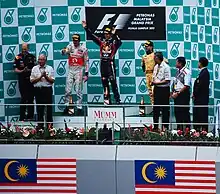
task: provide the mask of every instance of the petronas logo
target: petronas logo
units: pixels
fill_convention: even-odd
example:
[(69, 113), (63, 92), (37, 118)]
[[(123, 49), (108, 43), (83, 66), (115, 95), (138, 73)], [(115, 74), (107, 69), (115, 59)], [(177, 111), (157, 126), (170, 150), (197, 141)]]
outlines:
[(131, 103), (132, 102), (133, 96), (126, 96), (125, 100), (124, 98), (124, 103)]
[(175, 22), (178, 20), (178, 15), (179, 7), (174, 7), (171, 11), (169, 17), (170, 21)]
[(120, 0), (120, 3), (126, 5), (129, 1), (130, 0)]
[(156, 4), (160, 4), (162, 0), (153, 0), (153, 3)]
[(87, 0), (88, 4), (92, 5), (96, 3), (96, 0)]
[(20, 0), (21, 5), (26, 6), (29, 4), (30, 0)]

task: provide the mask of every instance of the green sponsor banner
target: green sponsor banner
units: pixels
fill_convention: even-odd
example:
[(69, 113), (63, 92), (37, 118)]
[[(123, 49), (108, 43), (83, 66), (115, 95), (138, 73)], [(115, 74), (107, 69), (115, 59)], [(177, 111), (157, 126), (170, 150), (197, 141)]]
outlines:
[(198, 69), (198, 61), (197, 60), (193, 60), (191, 61), (192, 65), (192, 77), (195, 78), (197, 77), (199, 72)]
[[(38, 57), (36, 54), (36, 44), (28, 44), (29, 48), (29, 52), (35, 56)], [(21, 49), (21, 44), (20, 46), (20, 51)]]
[(18, 44), (19, 41), (17, 40), (19, 40), (18, 35), (18, 28), (16, 27), (3, 27), (2, 30), (2, 44), (5, 45), (11, 45)]
[(4, 63), (3, 66), (3, 74), (4, 80), (15, 80), (19, 77), (16, 76), (18, 76), (16, 72), (15, 74), (14, 68), (12, 63)]
[(18, 22), (19, 26), (34, 26), (35, 24), (35, 11), (34, 7), (26, 7), (28, 8), (24, 7), (26, 8), (18, 8)]
[(5, 106), (5, 116), (18, 115), (19, 115), (20, 111), (20, 106), (16, 104), (20, 104), (20, 98), (6, 98), (5, 100), (5, 104), (12, 104), (8, 106)]
[(94, 43), (95, 42), (90, 41), (88, 42), (87, 40), (86, 44), (86, 48), (87, 46), (89, 58), (96, 59), (100, 59), (100, 51), (99, 46)]
[(101, 2), (101, 6), (117, 6), (117, 0), (100, 0)]
[(62, 42), (58, 43), (53, 43), (53, 56), (54, 60), (62, 59), (66, 59), (68, 58), (67, 55), (63, 55), (61, 54), (61, 50), (66, 47), (69, 43), (70, 42)]
[(58, 77), (57, 79), (56, 77), (55, 86), (54, 84), (55, 95), (63, 95), (65, 93), (66, 79), (67, 78), (62, 77)]
[(200, 43), (198, 44), (199, 50), (199, 59), (201, 57), (205, 57), (206, 55), (206, 48), (204, 43)]
[(135, 42), (123, 42), (120, 48), (119, 49), (119, 58), (122, 59), (131, 59), (135, 58), (135, 51), (134, 46), (135, 48), (134, 43)]
[(136, 94), (136, 82), (135, 77), (120, 77), (119, 79), (120, 89), (120, 93), (123, 94)]
[(213, 61), (219, 63), (220, 61), (220, 49), (219, 45), (212, 45), (213, 47)]
[(101, 78), (99, 77), (91, 77), (88, 79), (87, 86), (87, 92), (90, 94), (103, 94), (103, 89), (101, 81)]
[(204, 7), (197, 7), (198, 17), (198, 25), (205, 25), (205, 11)]
[[(212, 5), (211, 1), (208, 0), (204, 0), (205, 4), (205, 7), (212, 7)], [(216, 0), (214, 0), (214, 1), (215, 1)]]
[(0, 63), (2, 63), (2, 46), (0, 46)]
[(133, 5), (136, 6), (149, 6), (150, 4), (150, 0), (133, 0)]
[(52, 22), (53, 26), (55, 24), (68, 24), (68, 8), (67, 6), (63, 6), (57, 7), (53, 6), (55, 7), (51, 7), (52, 17)]
[(190, 24), (190, 7), (186, 6), (184, 6), (183, 9), (183, 14), (184, 18), (183, 16), (184, 24)]
[(169, 6), (183, 5), (183, 1), (185, 0), (172, 1), (174, 0), (166, 0), (166, 5)]
[(208, 67), (207, 67), (209, 71), (210, 75), (210, 80), (213, 80), (214, 79), (213, 72), (214, 74), (213, 69), (213, 62), (209, 62)]
[(194, 24), (191, 24), (191, 41), (194, 42), (198, 42), (198, 26)]
[(145, 74), (142, 69), (142, 63), (141, 59), (135, 59), (135, 68), (136, 76), (140, 77), (145, 76)]
[(212, 26), (205, 26), (205, 40), (207, 41), (204, 41), (208, 44), (212, 44)]
[(1, 8), (16, 8), (17, 6), (17, 0), (1, 0), (0, 3)]
[(183, 24), (167, 24), (167, 40), (170, 41), (183, 41), (184, 39), (184, 38), (183, 31), (184, 33), (183, 26), (184, 28)]
[(86, 40), (85, 37), (85, 31), (82, 26), (81, 24), (70, 24), (69, 27), (69, 41), (73, 41), (72, 40), (73, 33), (74, 34), (76, 33), (80, 35), (80, 39), (81, 41), (85, 41)]
[(219, 9), (217, 8), (212, 8), (212, 26), (219, 26)]
[(187, 59), (191, 59), (191, 55), (192, 51), (191, 48), (191, 42), (184, 42), (184, 57)]
[[(208, 109), (209, 113), (209, 116), (214, 116), (214, 109), (215, 111), (214, 107), (209, 107), (209, 111)], [(213, 105), (214, 103), (214, 98), (209, 98), (209, 105)], [(213, 123), (212, 120), (211, 123)], [(214, 91), (213, 90), (213, 92), (214, 92)], [(214, 127), (214, 126), (213, 125), (213, 127)]]
[(214, 81), (214, 94), (215, 98), (220, 99), (220, 81)]
[(0, 99), (3, 98), (4, 98), (4, 82), (2, 81), (0, 81)]
[(45, 26), (37, 26), (35, 27), (36, 35), (36, 41), (37, 43), (52, 42), (52, 27), (51, 25), (47, 25)]
[(157, 41), (155, 42), (154, 43), (155, 51), (159, 51), (163, 53), (163, 56), (167, 58), (168, 57), (167, 46), (167, 42), (165, 41)]
[(84, 6), (84, 0), (68, 0), (68, 6)]

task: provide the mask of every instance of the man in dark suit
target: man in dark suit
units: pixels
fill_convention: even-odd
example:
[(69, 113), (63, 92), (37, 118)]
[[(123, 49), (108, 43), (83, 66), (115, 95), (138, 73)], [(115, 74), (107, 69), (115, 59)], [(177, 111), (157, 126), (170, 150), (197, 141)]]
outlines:
[(194, 107), (193, 110), (193, 122), (199, 124), (194, 124), (195, 129), (197, 130), (204, 129), (207, 131), (208, 131), (208, 113), (209, 93), (209, 89), (210, 77), (209, 72), (207, 68), (208, 64), (208, 60), (204, 57), (201, 57), (199, 60), (199, 64), (198, 64), (200, 72), (198, 77), (197, 78), (194, 83), (193, 94), (194, 105), (197, 106), (208, 106), (206, 107)]

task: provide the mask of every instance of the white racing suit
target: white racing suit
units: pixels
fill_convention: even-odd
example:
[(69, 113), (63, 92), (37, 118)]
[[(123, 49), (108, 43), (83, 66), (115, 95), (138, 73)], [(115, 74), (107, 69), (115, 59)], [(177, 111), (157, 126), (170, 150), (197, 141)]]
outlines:
[(69, 105), (72, 94), (72, 90), (73, 86), (77, 95), (77, 99), (76, 106), (77, 104), (77, 109), (82, 109), (82, 100), (83, 96), (82, 92), (83, 88), (83, 72), (85, 68), (85, 74), (88, 75), (88, 71), (89, 61), (87, 48), (84, 47), (80, 45), (77, 47), (75, 47), (73, 43), (70, 43), (67, 47), (65, 52), (68, 56), (69, 70), (66, 80), (65, 97), (65, 103), (68, 107)]

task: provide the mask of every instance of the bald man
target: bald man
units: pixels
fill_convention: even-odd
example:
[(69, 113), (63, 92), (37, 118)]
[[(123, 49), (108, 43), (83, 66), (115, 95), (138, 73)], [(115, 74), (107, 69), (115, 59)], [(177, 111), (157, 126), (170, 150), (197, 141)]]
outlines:
[[(29, 120), (33, 120), (34, 114), (34, 90), (33, 85), (30, 81), (30, 76), (32, 68), (35, 66), (36, 60), (35, 56), (28, 52), (28, 44), (24, 43), (23, 45), (22, 43), (22, 52), (18, 54), (15, 58), (14, 63), (14, 67), (15, 71), (18, 75), (19, 91), (20, 91), (21, 99), (20, 104), (22, 104), (20, 107), (20, 121)], [(28, 106), (24, 104), (32, 104)], [(26, 113), (26, 109), (27, 111), (27, 116)]]
[(37, 107), (37, 113), (38, 129), (44, 129), (44, 122), (45, 106), (46, 108), (46, 117), (47, 127), (52, 125), (53, 120), (52, 113), (52, 104), (53, 84), (55, 79), (54, 76), (54, 70), (51, 66), (47, 65), (47, 58), (45, 55), (41, 54), (38, 58), (38, 65), (34, 66), (31, 73), (30, 80), (33, 84), (34, 85), (35, 95)]

